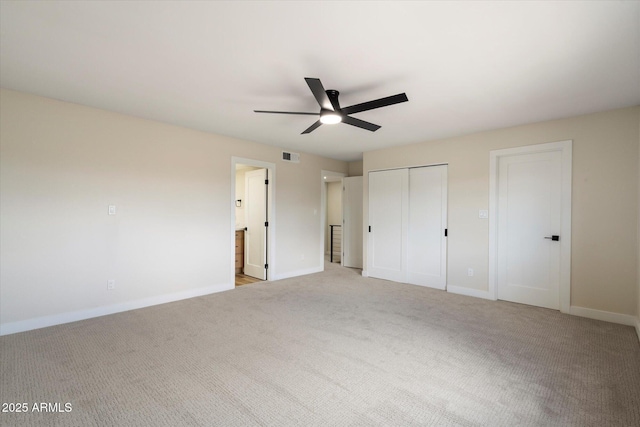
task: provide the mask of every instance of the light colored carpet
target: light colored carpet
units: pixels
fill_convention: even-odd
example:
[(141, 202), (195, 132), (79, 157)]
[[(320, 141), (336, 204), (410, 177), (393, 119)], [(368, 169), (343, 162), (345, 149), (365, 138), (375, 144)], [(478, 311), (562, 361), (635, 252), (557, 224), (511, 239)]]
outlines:
[(414, 286), (361, 277), (359, 271), (328, 264), (326, 272), (303, 277), (248, 285), (227, 292), (24, 333), (0, 337), (2, 402), (71, 402), (71, 413), (0, 414), (0, 424), (10, 426), (52, 425), (77, 426), (252, 426), (365, 426), (372, 425), (401, 426), (418, 425), (453, 426), (640, 426), (640, 346), (633, 328), (565, 315), (558, 312), (503, 302), (492, 302)]

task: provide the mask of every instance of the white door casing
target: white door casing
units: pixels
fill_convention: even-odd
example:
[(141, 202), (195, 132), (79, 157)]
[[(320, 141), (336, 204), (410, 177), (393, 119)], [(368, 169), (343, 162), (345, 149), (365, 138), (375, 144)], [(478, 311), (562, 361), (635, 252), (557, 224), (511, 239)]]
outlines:
[[(494, 298), (569, 312), (570, 303), (571, 196), (571, 141), (558, 142), (503, 150), (491, 151), (490, 224), (490, 247), (489, 290)], [(559, 239), (553, 241), (554, 234)]]
[(370, 228), (368, 239), (368, 276), (400, 282), (406, 282), (406, 237), (408, 225), (408, 169), (399, 169), (395, 170), (369, 172), (369, 224)]
[(409, 169), (409, 211), (407, 277), (408, 283), (442, 289), (446, 289), (447, 247), (447, 239), (444, 232), (447, 227), (447, 165), (439, 165)]
[(245, 259), (244, 274), (264, 280), (266, 279), (266, 238), (267, 228), (265, 224), (267, 220), (267, 187), (264, 182), (267, 178), (267, 169), (259, 169), (246, 172), (245, 177), (245, 223), (247, 228), (245, 232)]
[(343, 234), (342, 238), (343, 246), (343, 250), (342, 265), (348, 267), (363, 268), (363, 237), (362, 233), (363, 207), (363, 176), (353, 177), (343, 178), (343, 199), (342, 203), (343, 211)]

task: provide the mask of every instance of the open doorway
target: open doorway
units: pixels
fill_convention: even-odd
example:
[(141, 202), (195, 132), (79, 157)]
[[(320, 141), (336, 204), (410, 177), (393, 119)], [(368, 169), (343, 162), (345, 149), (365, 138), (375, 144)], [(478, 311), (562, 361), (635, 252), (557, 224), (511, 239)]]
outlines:
[(273, 225), (272, 216), (273, 203), (271, 198), (275, 172), (273, 165), (263, 162), (246, 159), (232, 158), (232, 170), (234, 174), (232, 181), (233, 207), (233, 257), (234, 261), (233, 280), (236, 287), (269, 279), (269, 262), (271, 231)]
[(343, 186), (342, 181), (343, 177), (333, 176), (327, 176), (325, 180), (326, 192), (325, 232), (324, 246), (325, 250), (325, 262), (336, 263), (341, 264), (343, 251), (342, 246), (342, 236), (343, 218), (342, 195)]
[(362, 248), (363, 240), (362, 207), (363, 199), (362, 194), (363, 176), (347, 177), (342, 173), (326, 171), (322, 171), (321, 178), (322, 187), (321, 196), (321, 209), (322, 249), (321, 254), (324, 265), (338, 265), (362, 269)]

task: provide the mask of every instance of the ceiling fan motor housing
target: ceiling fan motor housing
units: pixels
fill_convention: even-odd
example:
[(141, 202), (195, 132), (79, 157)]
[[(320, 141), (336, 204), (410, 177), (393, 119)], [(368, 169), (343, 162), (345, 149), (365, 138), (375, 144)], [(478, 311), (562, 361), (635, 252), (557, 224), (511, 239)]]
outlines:
[[(336, 105), (339, 106), (338, 98), (339, 94), (339, 91), (330, 89), (325, 91), (332, 105)], [(336, 111), (340, 109), (338, 107), (338, 109)]]

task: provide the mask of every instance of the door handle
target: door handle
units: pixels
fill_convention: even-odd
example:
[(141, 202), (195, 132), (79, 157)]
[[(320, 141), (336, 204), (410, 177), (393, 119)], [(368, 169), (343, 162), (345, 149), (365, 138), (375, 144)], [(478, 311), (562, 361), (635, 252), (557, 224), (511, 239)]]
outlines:
[(558, 235), (554, 235), (550, 236), (547, 236), (543, 238), (545, 239), (549, 239), (553, 241), (558, 241), (560, 240), (560, 236)]

